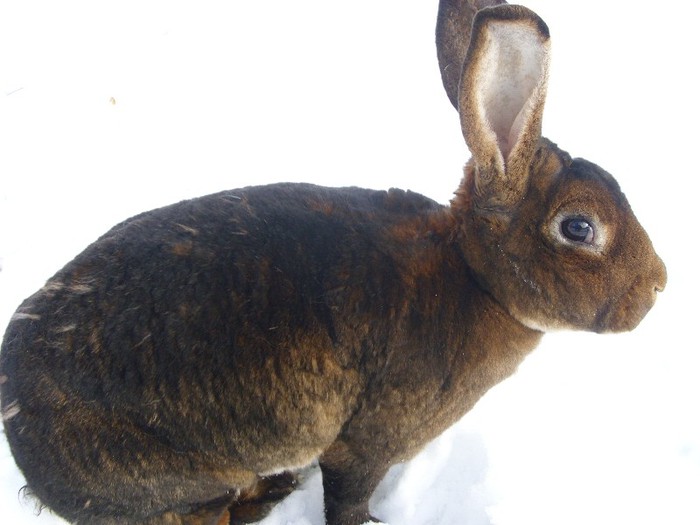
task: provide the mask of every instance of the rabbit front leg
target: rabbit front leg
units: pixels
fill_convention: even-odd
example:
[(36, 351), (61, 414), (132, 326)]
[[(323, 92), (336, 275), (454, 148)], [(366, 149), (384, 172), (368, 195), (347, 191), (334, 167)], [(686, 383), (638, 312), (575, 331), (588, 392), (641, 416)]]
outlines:
[(326, 521), (328, 525), (361, 525), (369, 521), (379, 521), (372, 517), (369, 511), (368, 502), (376, 487), (383, 478), (391, 464), (390, 460), (356, 450), (339, 438), (324, 452), (319, 461), (322, 472)]

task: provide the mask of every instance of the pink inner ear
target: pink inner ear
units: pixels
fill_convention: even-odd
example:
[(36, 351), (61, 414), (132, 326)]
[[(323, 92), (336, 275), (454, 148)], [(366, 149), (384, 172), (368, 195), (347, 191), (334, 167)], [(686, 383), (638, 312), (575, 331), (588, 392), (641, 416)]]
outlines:
[(486, 123), (495, 136), (498, 146), (505, 161), (518, 143), (524, 131), (529, 125), (535, 101), (539, 99), (544, 86), (547, 56), (546, 50), (542, 45), (541, 38), (536, 28), (522, 22), (490, 23), (488, 30), (488, 42), (485, 48), (485, 55), (481, 59), (482, 65), (478, 83), (483, 113)]

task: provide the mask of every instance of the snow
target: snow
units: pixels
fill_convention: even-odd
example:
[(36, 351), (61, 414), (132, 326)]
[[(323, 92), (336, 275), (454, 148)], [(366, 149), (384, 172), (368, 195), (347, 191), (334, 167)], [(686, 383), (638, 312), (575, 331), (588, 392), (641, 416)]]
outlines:
[[(0, 6), (0, 325), (5, 326), (16, 306), (73, 256), (117, 221), (146, 209), (227, 188), (285, 180), (379, 188), (406, 187), (446, 203), (455, 187), (467, 154), (454, 112), (443, 93), (432, 45), (437, 1), (365, 0), (342, 4), (317, 0), (252, 2), (4, 1)], [(656, 4), (621, 0), (594, 12), (588, 2), (527, 1), (551, 26), (553, 57), (543, 132), (569, 151), (598, 163), (616, 176), (669, 268), (669, 286), (645, 321), (633, 333), (609, 336), (574, 333), (551, 333), (514, 376), (490, 391), (473, 410), (411, 461), (392, 468), (370, 502), (373, 515), (391, 525), (536, 525), (700, 524), (699, 346), (695, 330), (698, 296), (696, 211), (700, 175), (690, 157), (696, 150), (699, 82), (685, 63), (695, 48), (693, 23), (700, 8), (688, 5), (666, 25)], [(47, 511), (36, 516), (34, 503), (21, 495), (22, 481), (5, 443), (0, 438), (0, 522), (20, 525), (62, 523)], [(311, 466), (301, 486), (264, 521), (265, 525), (321, 525), (323, 520), (320, 472)]]

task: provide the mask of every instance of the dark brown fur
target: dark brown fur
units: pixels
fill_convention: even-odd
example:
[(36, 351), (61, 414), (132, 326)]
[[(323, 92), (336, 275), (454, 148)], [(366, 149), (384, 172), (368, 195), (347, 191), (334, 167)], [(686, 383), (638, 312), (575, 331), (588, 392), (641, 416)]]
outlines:
[(462, 75), (462, 70), (468, 47), (470, 42), (469, 33), (473, 19), (477, 11), (486, 7), (505, 4), (506, 0), (440, 0), (436, 32), (437, 54), (444, 87), (450, 100), (454, 107), (458, 108), (459, 85)]
[[(571, 158), (539, 134), (543, 95), (536, 86), (518, 141), (506, 150), (474, 121), (464, 126), (468, 144), (478, 144), (452, 205), (445, 207), (415, 193), (283, 184), (226, 191), (141, 214), (118, 225), (75, 258), (19, 307), (5, 334), (0, 361), (3, 421), (13, 454), (35, 496), (60, 515), (77, 524), (222, 525), (261, 519), (274, 503), (293, 490), (296, 480), (289, 472), (318, 458), (322, 469), (327, 523), (334, 525), (358, 525), (370, 519), (367, 500), (391, 464), (409, 458), (468, 411), (490, 387), (512, 374), (549, 327), (612, 331), (632, 329), (640, 321), (665, 283), (665, 269), (612, 177), (590, 162)], [(491, 14), (477, 15), (472, 60), (460, 85), (480, 90), (484, 34), (495, 24), (518, 24), (546, 43), (543, 22), (526, 9), (501, 6)], [(605, 233), (597, 246), (562, 239), (560, 214), (585, 215)]]
[[(45, 288), (23, 303), (6, 333), (2, 356), (3, 400), (22, 400), (20, 413), (6, 421), (11, 447), (37, 496), (70, 520), (95, 523), (101, 515), (129, 515), (138, 520), (182, 504), (203, 502), (255, 481), (257, 474), (305, 464), (324, 451), (323, 466), (368, 461), (386, 466), (411, 455), (465, 412), (490, 385), (508, 375), (541, 336), (511, 320), (472, 280), (452, 235), (450, 211), (416, 194), (348, 189), (333, 190), (305, 185), (279, 185), (221, 193), (144, 214), (116, 227), (51, 279)], [(333, 215), (310, 209), (309, 202), (322, 198), (333, 205)], [(47, 436), (59, 436), (50, 455), (40, 454)], [(489, 363), (510, 350), (515, 351), (495, 371)], [(489, 336), (490, 318), (500, 319), (505, 328)], [(193, 251), (184, 256), (171, 247), (190, 241)], [(354, 492), (370, 482), (364, 477), (349, 483)], [(107, 474), (112, 481), (103, 494), (95, 491)], [(401, 228), (405, 222), (414, 233), (410, 244)], [(492, 352), (483, 346), (490, 338), (498, 339)], [(420, 216), (432, 229), (416, 229)], [(469, 335), (462, 327), (479, 319)]]

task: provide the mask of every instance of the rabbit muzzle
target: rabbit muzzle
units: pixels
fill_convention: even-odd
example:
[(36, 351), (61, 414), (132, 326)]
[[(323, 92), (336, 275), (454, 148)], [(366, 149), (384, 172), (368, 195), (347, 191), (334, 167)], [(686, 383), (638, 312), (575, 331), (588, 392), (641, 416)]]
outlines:
[(644, 275), (639, 275), (624, 293), (611, 298), (597, 314), (593, 331), (600, 333), (622, 332), (632, 330), (638, 326), (654, 305), (658, 294), (665, 289), (667, 281), (667, 272), (663, 261), (655, 255), (651, 273)]

